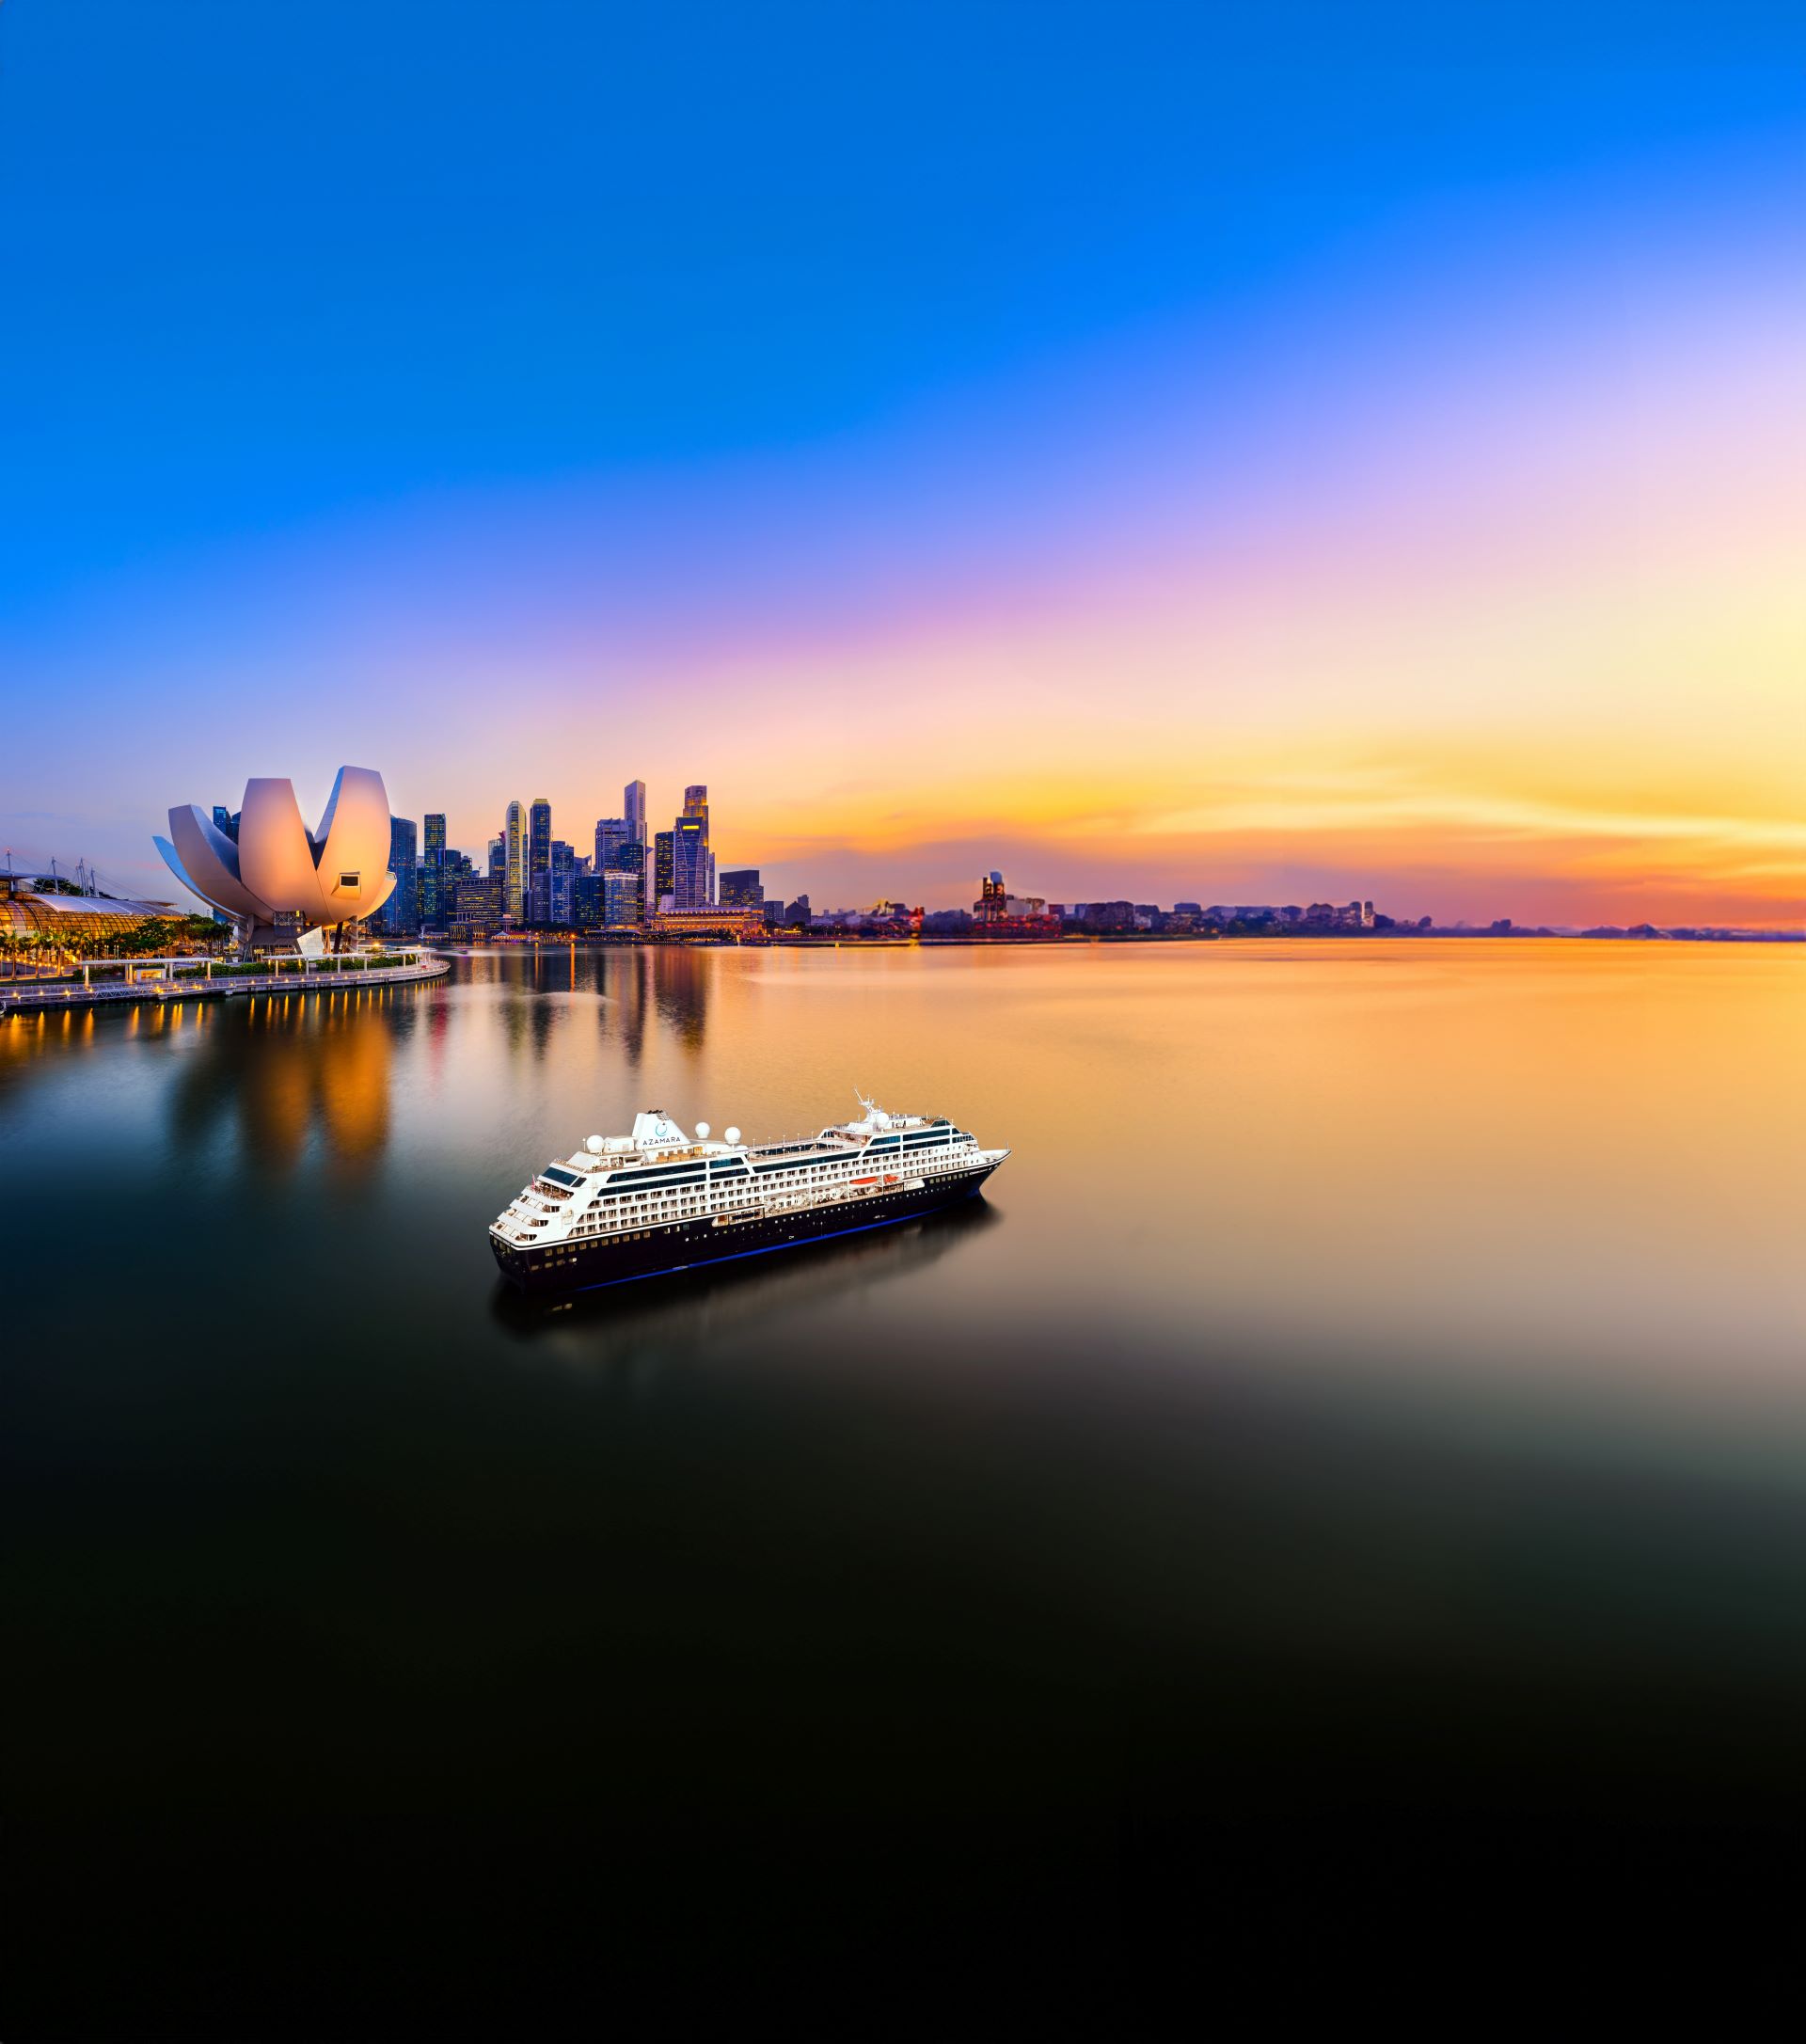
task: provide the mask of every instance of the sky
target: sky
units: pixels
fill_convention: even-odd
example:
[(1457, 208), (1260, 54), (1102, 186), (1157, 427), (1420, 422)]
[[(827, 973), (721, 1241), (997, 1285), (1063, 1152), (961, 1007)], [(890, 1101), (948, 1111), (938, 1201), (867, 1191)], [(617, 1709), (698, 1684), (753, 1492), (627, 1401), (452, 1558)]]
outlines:
[(397, 815), (446, 811), (452, 841), (480, 857), (509, 800), (544, 797), (579, 851), (638, 777), (661, 825), (691, 781), (709, 784), (717, 858), (823, 905), (970, 902), (983, 870), (1057, 900), (1345, 901), (1448, 921), (1806, 923), (1806, 18), (1797, 7), (1213, 7), (608, 8), (3, 0), (0, 26), (0, 836), (21, 865), (87, 858), (116, 891), (169, 891), (149, 841), (172, 803), (237, 804), (248, 776), (287, 775), (316, 815), (341, 762), (379, 768)]

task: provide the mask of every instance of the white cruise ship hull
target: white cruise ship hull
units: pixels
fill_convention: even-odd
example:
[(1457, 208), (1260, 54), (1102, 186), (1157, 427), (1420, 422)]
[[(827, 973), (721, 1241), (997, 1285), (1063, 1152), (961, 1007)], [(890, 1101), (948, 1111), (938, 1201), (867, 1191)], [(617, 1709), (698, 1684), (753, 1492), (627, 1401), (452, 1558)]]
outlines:
[(490, 1240), (501, 1276), (525, 1292), (535, 1295), (586, 1291), (804, 1247), (929, 1214), (977, 1195), (1006, 1152), (976, 1152), (974, 1166), (913, 1179), (893, 1178), (869, 1187), (854, 1185), (816, 1201), (771, 1212), (720, 1212), (699, 1215), (620, 1236), (600, 1235), (526, 1244), (510, 1242), (492, 1229)]

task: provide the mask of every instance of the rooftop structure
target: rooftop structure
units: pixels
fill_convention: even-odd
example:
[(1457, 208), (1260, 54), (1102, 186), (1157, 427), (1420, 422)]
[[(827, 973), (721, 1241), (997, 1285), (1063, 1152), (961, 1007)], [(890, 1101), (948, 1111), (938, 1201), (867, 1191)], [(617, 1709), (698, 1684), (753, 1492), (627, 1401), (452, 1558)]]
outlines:
[(706, 906), (696, 908), (676, 908), (656, 911), (648, 918), (648, 933), (657, 938), (695, 939), (702, 938), (764, 941), (767, 928), (762, 910)]
[(0, 877), (0, 934), (55, 943), (59, 937), (80, 935), (84, 938), (121, 935), (150, 921), (175, 918), (188, 912), (170, 902), (119, 897), (94, 891), (75, 891), (58, 875), (19, 874)]

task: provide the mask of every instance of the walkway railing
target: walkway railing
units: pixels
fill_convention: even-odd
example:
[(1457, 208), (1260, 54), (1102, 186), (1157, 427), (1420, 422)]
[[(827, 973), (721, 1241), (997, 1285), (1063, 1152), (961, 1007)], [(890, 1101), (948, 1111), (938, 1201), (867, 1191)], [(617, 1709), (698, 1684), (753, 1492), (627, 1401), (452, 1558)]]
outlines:
[(0, 1015), (138, 1002), (214, 998), (268, 993), (354, 990), (358, 988), (418, 983), (445, 975), (451, 968), (448, 960), (431, 953), (418, 954), (412, 963), (372, 965), (333, 959), (303, 961), (306, 971), (285, 962), (280, 969), (247, 973), (243, 967), (215, 965), (212, 974), (137, 977), (144, 962), (135, 960), (135, 976), (123, 981), (0, 984)]

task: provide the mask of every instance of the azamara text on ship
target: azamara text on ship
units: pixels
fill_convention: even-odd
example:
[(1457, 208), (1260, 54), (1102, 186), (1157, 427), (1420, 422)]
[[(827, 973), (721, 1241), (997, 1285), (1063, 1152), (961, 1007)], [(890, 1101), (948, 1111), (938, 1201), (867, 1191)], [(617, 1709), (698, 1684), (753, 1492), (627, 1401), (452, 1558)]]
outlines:
[(802, 1140), (749, 1147), (731, 1127), (722, 1141), (710, 1141), (707, 1122), (688, 1135), (659, 1109), (638, 1114), (630, 1136), (594, 1136), (564, 1162), (547, 1165), (490, 1227), (491, 1244), (503, 1276), (530, 1293), (584, 1290), (812, 1244), (917, 1217), (975, 1194), (1009, 1151), (986, 1149), (945, 1118), (890, 1114), (862, 1097), (863, 1117)]

